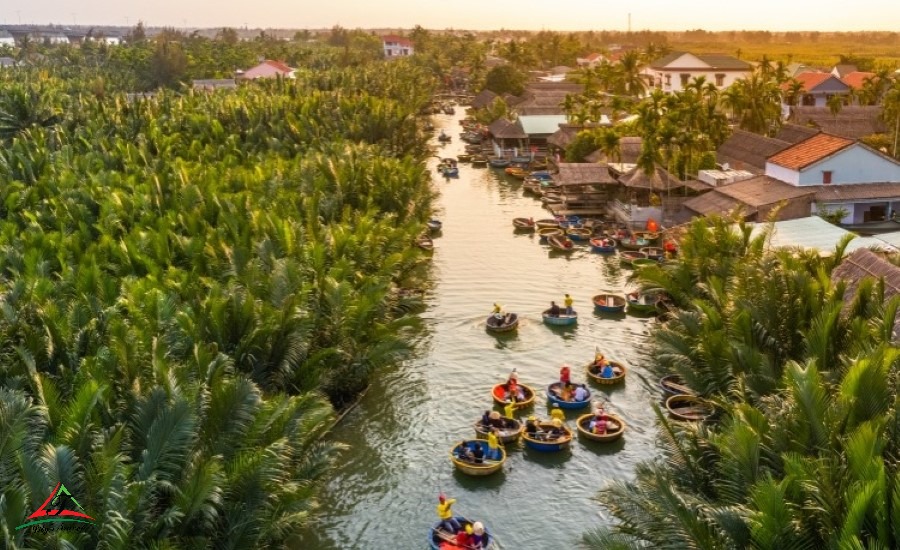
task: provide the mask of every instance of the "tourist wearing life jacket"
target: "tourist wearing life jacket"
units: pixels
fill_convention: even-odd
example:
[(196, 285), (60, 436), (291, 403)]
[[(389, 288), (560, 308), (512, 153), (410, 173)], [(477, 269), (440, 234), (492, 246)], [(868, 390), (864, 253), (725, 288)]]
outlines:
[(460, 530), (460, 524), (453, 516), (451, 508), (456, 501), (455, 499), (447, 499), (443, 494), (439, 494), (439, 503), (436, 508), (438, 517), (441, 521), (440, 527), (454, 534)]

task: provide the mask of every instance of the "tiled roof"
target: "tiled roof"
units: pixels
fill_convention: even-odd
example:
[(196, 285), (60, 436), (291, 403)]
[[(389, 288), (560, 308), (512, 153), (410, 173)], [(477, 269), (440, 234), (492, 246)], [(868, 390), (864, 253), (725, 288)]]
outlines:
[(603, 164), (579, 163), (560, 163), (558, 166), (558, 173), (552, 177), (559, 186), (594, 184), (615, 184), (616, 180), (610, 175), (607, 165)]
[(282, 62), (273, 60), (266, 60), (264, 63), (275, 68), (280, 71), (287, 73), (291, 72), (295, 69), (293, 69)]
[(715, 188), (719, 192), (753, 207), (758, 207), (772, 204), (787, 200), (813, 195), (814, 191), (806, 187), (799, 187), (788, 184), (767, 176), (758, 176), (758, 177), (745, 180)]
[(820, 202), (879, 199), (900, 199), (900, 183), (867, 183), (865, 184), (823, 185), (807, 186), (816, 193), (816, 201)]
[(798, 106), (791, 108), (791, 119), (797, 124), (808, 126), (813, 126), (827, 133), (850, 139), (856, 139), (873, 134), (887, 132), (887, 127), (882, 117), (882, 106), (844, 106), (837, 114), (833, 114), (827, 107)]
[[(741, 202), (713, 190), (713, 191), (686, 200), (683, 204), (685, 208), (704, 216), (713, 215), (724, 215), (729, 213), (738, 207), (743, 206)], [(745, 212), (745, 216), (756, 212)]]
[[(847, 85), (844, 82), (830, 73), (808, 71), (810, 72), (803, 72), (792, 77), (803, 85), (803, 90), (807, 92), (813, 92), (821, 85), (827, 81), (832, 79), (842, 84)], [(787, 81), (781, 84), (781, 88), (786, 91), (790, 88), (791, 82)]]
[(524, 139), (528, 137), (518, 123), (514, 123), (502, 118), (493, 122), (489, 127), (490, 134), (496, 138), (501, 139)]
[(876, 73), (859, 71), (853, 71), (841, 77), (842, 81), (854, 90), (858, 90), (862, 89), (864, 82), (867, 78), (874, 78)]
[(801, 142), (770, 157), (768, 162), (793, 170), (800, 170), (833, 154), (852, 145), (854, 140), (823, 133), (819, 133)]
[(496, 97), (498, 97), (496, 93), (495, 93), (490, 90), (485, 89), (475, 96), (471, 102), (470, 106), (477, 109), (486, 107), (491, 104)]
[(385, 43), (389, 42), (396, 43), (401, 46), (412, 46), (412, 43), (410, 39), (397, 35), (386, 35), (382, 37), (382, 41)]
[(561, 149), (565, 149), (574, 139), (579, 132), (585, 129), (585, 127), (580, 125), (573, 125), (568, 124), (564, 125), (561, 125), (557, 131), (547, 138), (547, 143), (555, 146)]
[(791, 146), (789, 142), (783, 141), (738, 129), (736, 129), (728, 139), (717, 149), (717, 162), (730, 164), (733, 168), (753, 171), (755, 173), (764, 173), (767, 158)]
[(783, 125), (775, 137), (775, 139), (794, 144), (798, 143), (820, 132), (819, 129), (804, 126), (796, 124), (789, 123)]
[[(751, 66), (747, 63), (741, 60), (731, 56), (723, 54), (691, 54), (714, 69), (746, 70), (750, 70)], [(676, 51), (654, 61), (650, 64), (650, 68), (663, 69), (682, 56), (690, 52), (680, 51)]]

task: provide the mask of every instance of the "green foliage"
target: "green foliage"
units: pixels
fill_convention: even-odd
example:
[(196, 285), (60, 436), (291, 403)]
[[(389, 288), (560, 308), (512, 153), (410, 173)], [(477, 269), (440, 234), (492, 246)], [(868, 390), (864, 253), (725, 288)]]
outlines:
[(490, 90), (499, 95), (507, 94), (518, 95), (522, 93), (526, 79), (525, 75), (520, 71), (511, 65), (502, 65), (492, 69), (487, 73), (484, 88)]
[[(253, 82), (227, 93), (158, 92), (153, 98), (128, 98), (113, 88), (95, 94), (96, 82), (64, 69), (25, 70), (0, 75), (0, 395), (0, 536), (3, 548), (135, 548), (153, 542), (161, 547), (281, 547), (307, 521), (338, 449), (320, 439), (333, 420), (333, 408), (353, 399), (375, 369), (397, 360), (408, 348), (407, 333), (414, 322), (397, 308), (394, 289), (425, 261), (412, 245), (428, 215), (432, 192), (422, 160), (426, 152), (414, 116), (430, 98), (432, 81), (423, 69), (409, 62), (380, 63), (376, 65), (299, 70), (296, 81)], [(57, 481), (64, 481), (98, 526), (72, 539), (58, 531), (14, 530), (40, 504)], [(120, 50), (122, 59), (175, 41)]]
[(689, 385), (717, 405), (716, 418), (699, 425), (676, 424), (659, 414), (661, 459), (638, 466), (635, 481), (615, 483), (601, 492), (600, 500), (616, 517), (616, 526), (585, 536), (587, 547), (600, 548), (609, 540), (624, 548), (893, 548), (900, 545), (896, 525), (899, 380), (900, 353), (891, 342), (899, 298), (884, 302), (883, 283), (861, 281), (854, 296), (846, 293), (844, 283), (832, 284), (828, 276), (840, 260), (846, 242), (840, 244), (833, 259), (794, 250), (766, 251), (766, 233), (751, 239), (748, 228), (720, 219), (693, 221), (685, 230), (679, 262), (640, 272), (642, 286), (666, 290), (680, 307), (654, 334), (655, 374), (679, 373)]

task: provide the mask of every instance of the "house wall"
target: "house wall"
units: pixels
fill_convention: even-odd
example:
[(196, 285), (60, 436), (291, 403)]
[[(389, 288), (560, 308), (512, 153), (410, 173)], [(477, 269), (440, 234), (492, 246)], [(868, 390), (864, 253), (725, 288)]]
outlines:
[(413, 47), (392, 42), (387, 42), (383, 44), (384, 54), (387, 57), (400, 57), (412, 55), (414, 51)]
[(15, 46), (15, 42), (14, 37), (11, 36), (7, 37), (0, 37), (0, 46), (9, 46), (13, 47)]
[(873, 200), (869, 201), (841, 202), (825, 203), (820, 205), (813, 203), (811, 212), (816, 215), (821, 210), (831, 213), (843, 208), (848, 213), (840, 221), (841, 224), (860, 224), (872, 221), (872, 213), (867, 220), (866, 212), (871, 212), (873, 206), (881, 208), (885, 214), (885, 218), (889, 218), (893, 212), (900, 211), (900, 199), (895, 200)]
[[(746, 71), (705, 69), (685, 69), (665, 70), (647, 69), (642, 73), (654, 79), (650, 87), (656, 87), (668, 93), (673, 93), (681, 91), (684, 89), (681, 84), (681, 74), (690, 74), (689, 82), (700, 76), (705, 78), (706, 82), (716, 84), (716, 74), (724, 74), (723, 86), (716, 86), (720, 89), (724, 89), (734, 84), (737, 80), (745, 78), (750, 73)], [(666, 75), (670, 76), (669, 84), (666, 83)]]
[(263, 64), (247, 70), (244, 74), (242, 78), (246, 79), (267, 78), (275, 78), (280, 75), (287, 78), (289, 76), (282, 73), (279, 69), (267, 64)]
[(818, 185), (823, 183), (822, 176), (822, 171), (832, 171), (831, 184), (854, 184), (900, 182), (900, 165), (889, 160), (857, 144), (847, 149), (808, 167), (799, 173), (799, 185)]
[(796, 186), (799, 185), (800, 179), (800, 173), (796, 171), (768, 162), (766, 162), (765, 169), (765, 175), (773, 178)]

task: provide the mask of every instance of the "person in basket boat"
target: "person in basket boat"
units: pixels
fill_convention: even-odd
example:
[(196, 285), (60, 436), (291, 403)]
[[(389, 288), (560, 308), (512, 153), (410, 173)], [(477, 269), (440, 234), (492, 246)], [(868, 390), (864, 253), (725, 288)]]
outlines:
[(487, 429), (491, 427), (491, 422), (490, 415), (491, 411), (487, 410), (486, 410), (482, 416), (480, 421), (480, 425)]
[(453, 517), (452, 506), (457, 500), (451, 498), (449, 500), (441, 493), (438, 498), (439, 502), (436, 508), (438, 517), (441, 521), (440, 528), (448, 531), (452, 534), (454, 534), (460, 530), (460, 523)]
[(537, 419), (534, 415), (530, 415), (526, 422), (526, 428), (525, 430), (527, 435), (532, 438), (537, 438), (541, 431), (537, 423)]
[(610, 379), (616, 376), (615, 370), (610, 362), (606, 361), (602, 368), (601, 367), (600, 374), (601, 378), (608, 378)]
[(568, 365), (564, 364), (560, 370), (560, 375), (559, 380), (562, 386), (569, 386), (571, 383), (571, 371)]
[(500, 445), (498, 435), (498, 429), (493, 427), (487, 436), (487, 440), (489, 448), (488, 455), (487, 457), (492, 460), (500, 460), (501, 456)]
[(524, 391), (518, 384), (517, 380), (518, 376), (516, 371), (514, 368), (513, 371), (510, 375), (507, 381), (506, 386), (507, 393), (506, 398), (507, 401), (511, 401), (515, 400), (520, 401), (525, 401), (525, 396)]
[(553, 420), (558, 420), (561, 422), (565, 421), (565, 414), (560, 407), (558, 403), (554, 403), (550, 415)]
[(549, 315), (552, 317), (559, 317), (561, 312), (561, 308), (557, 305), (555, 301), (551, 301), (551, 305), (549, 309)]
[(552, 426), (548, 432), (547, 431), (546, 439), (552, 440), (560, 438), (563, 434), (562, 425), (562, 421), (558, 418), (553, 418), (551, 422)]
[(573, 305), (574, 301), (568, 293), (564, 296), (564, 303), (566, 310), (566, 315), (570, 315), (574, 314)]
[(503, 427), (504, 423), (499, 412), (495, 411), (490, 411), (488, 431), (489, 432), (494, 429)]
[(465, 528), (459, 531), (456, 536), (455, 543), (458, 547), (465, 548), (471, 548), (471, 536), (473, 532), (473, 528), (471, 524), (467, 524)]
[(516, 402), (513, 400), (509, 400), (511, 401), (504, 406), (504, 416), (509, 419), (514, 419), (514, 412), (516, 408)]
[(473, 528), (473, 532), (470, 538), (470, 542), (469, 547), (475, 550), (482, 550), (486, 541), (485, 530), (483, 524), (477, 521), (472, 524)]
[(576, 386), (573, 395), (573, 400), (577, 402), (582, 402), (588, 400), (589, 393), (584, 384), (583, 384)]

